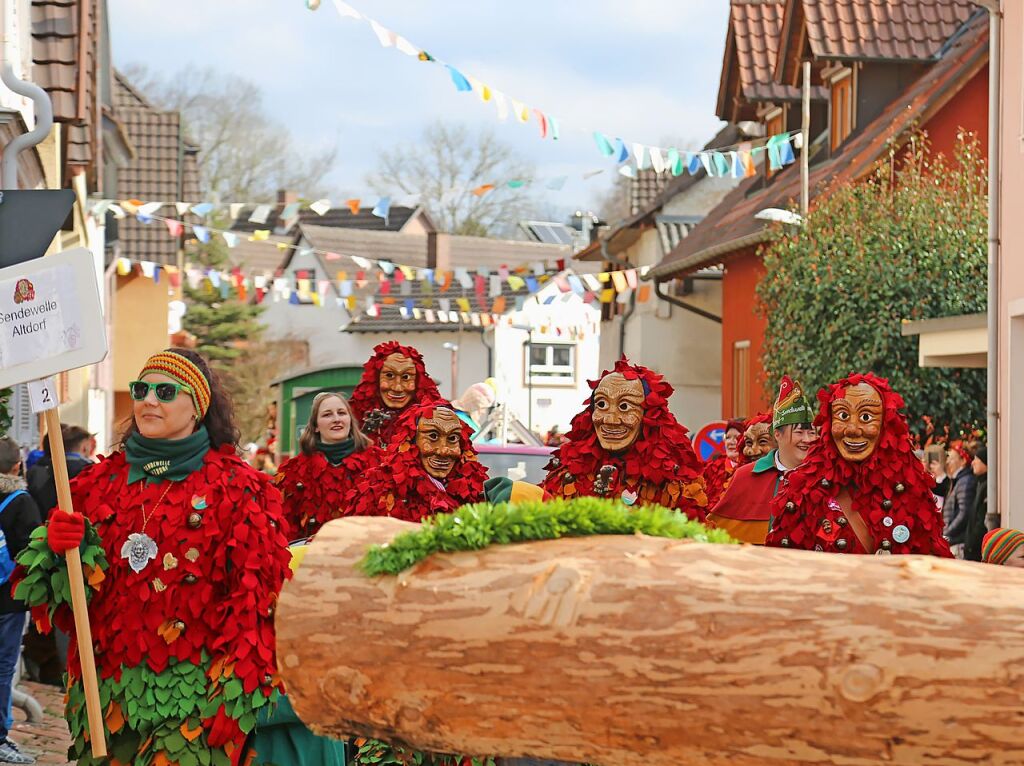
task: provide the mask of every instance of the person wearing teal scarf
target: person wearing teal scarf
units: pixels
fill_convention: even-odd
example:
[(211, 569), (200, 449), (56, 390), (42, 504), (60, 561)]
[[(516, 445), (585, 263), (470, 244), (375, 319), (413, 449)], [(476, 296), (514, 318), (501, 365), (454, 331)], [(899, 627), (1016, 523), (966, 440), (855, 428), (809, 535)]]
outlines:
[[(300, 453), (283, 463), (275, 480), (284, 497), (285, 514), (291, 529), (292, 540), (302, 540), (292, 545), (294, 554), (324, 523), (345, 513), (340, 500), (349, 485), (350, 477), (361, 473), (379, 458), (379, 451), (360, 430), (353, 417), (346, 398), (340, 392), (322, 392), (314, 398), (308, 423), (299, 440)], [(275, 707), (261, 712), (251, 744), (258, 763), (273, 763), (282, 766), (305, 764), (320, 766), (344, 766), (354, 754), (345, 742), (315, 735), (299, 720), (285, 695)], [(293, 559), (293, 569), (300, 557), (296, 554)]]

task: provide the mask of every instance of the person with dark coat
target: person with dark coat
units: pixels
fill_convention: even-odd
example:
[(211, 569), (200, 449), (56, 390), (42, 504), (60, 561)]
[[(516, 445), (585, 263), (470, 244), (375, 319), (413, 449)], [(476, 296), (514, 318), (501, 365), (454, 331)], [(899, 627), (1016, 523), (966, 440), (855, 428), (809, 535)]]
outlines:
[(975, 496), (973, 505), (967, 524), (964, 554), (965, 560), (976, 561), (982, 561), (982, 544), (987, 532), (986, 523), (986, 518), (988, 510), (987, 495), (987, 446), (981, 446), (976, 452), (971, 465), (972, 471), (976, 479)]
[(942, 512), (945, 525), (943, 534), (958, 558), (962, 558), (962, 549), (965, 539), (968, 521), (974, 504), (976, 481), (970, 465), (971, 457), (961, 442), (953, 442), (948, 449), (946, 461), (946, 471), (951, 480), (943, 505)]
[[(44, 456), (26, 471), (27, 488), (42, 513), (47, 513), (58, 504), (49, 439), (45, 441)], [(88, 431), (78, 426), (62, 424), (61, 429), (70, 480), (95, 463), (85, 456), (92, 437)]]
[[(19, 446), (8, 436), (0, 439), (0, 526), (11, 562), (28, 545), (31, 533), (43, 522), (36, 503), (25, 490), (25, 481), (20, 477), (21, 455)], [(33, 757), (20, 752), (15, 744), (8, 739), (8, 712), (11, 700), (13, 677), (20, 658), (22, 637), (26, 623), (27, 605), (12, 596), (9, 579), (5, 579), (0, 586), (0, 763), (31, 764), (36, 761)]]

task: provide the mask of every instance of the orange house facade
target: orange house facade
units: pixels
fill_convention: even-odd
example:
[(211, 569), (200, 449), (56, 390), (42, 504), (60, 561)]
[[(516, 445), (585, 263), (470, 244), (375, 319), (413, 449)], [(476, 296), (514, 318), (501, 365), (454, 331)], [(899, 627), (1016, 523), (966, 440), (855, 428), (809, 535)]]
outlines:
[[(938, 0), (945, 12), (915, 16), (934, 20), (911, 22), (912, 13), (890, 15), (893, 2), (865, 4), (860, 10), (877, 16), (871, 25), (856, 27), (885, 34), (884, 39), (844, 39), (840, 22), (852, 6), (838, 0), (733, 0), (718, 106), (719, 117), (728, 121), (760, 119), (768, 135), (799, 128), (800, 106), (791, 96), (799, 90), (802, 62), (811, 61), (812, 97), (809, 165), (812, 209), (816, 190), (831, 184), (860, 181), (896, 146), (919, 130), (927, 131), (932, 152), (952, 153), (959, 132), (973, 132), (987, 152), (988, 110), (988, 15), (971, 4), (957, 0)], [(765, 274), (759, 251), (770, 235), (766, 222), (755, 216), (767, 209), (791, 209), (799, 203), (801, 182), (799, 161), (773, 173), (764, 167), (733, 190), (649, 275), (661, 282), (718, 264), (722, 269), (722, 417), (749, 417), (768, 408), (775, 381), (767, 381), (762, 361), (766, 320), (757, 313), (757, 286)], [(766, 40), (759, 51), (752, 40), (732, 40), (746, 33)], [(739, 85), (754, 79), (755, 88)]]

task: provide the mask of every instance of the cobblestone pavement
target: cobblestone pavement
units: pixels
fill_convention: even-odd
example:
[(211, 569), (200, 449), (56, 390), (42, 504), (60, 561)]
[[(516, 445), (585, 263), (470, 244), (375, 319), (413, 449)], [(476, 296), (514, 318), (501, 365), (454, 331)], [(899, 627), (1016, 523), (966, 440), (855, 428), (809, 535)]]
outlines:
[(23, 681), (18, 685), (36, 698), (44, 710), (45, 718), (41, 723), (31, 724), (26, 723), (24, 712), (16, 708), (14, 712), (15, 721), (10, 737), (23, 751), (36, 757), (39, 766), (64, 766), (69, 763), (67, 756), (70, 739), (66, 723), (63, 716), (63, 691), (55, 687)]

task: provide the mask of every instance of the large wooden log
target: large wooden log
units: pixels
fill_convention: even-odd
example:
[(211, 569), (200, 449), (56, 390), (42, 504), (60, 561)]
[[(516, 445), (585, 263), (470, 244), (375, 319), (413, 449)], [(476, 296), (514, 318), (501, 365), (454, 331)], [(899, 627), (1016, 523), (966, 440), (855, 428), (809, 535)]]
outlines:
[(277, 621), (279, 662), (296, 711), (316, 731), (336, 736), (369, 735), (430, 750), (580, 760), (615, 766), (815, 764), (1024, 764), (1024, 572), (1004, 568), (918, 557), (846, 556), (622, 536), (557, 540), (435, 556), (396, 577), (367, 578), (354, 567), (370, 543), (386, 542), (409, 525), (384, 517), (333, 521), (322, 529), (280, 601)]

